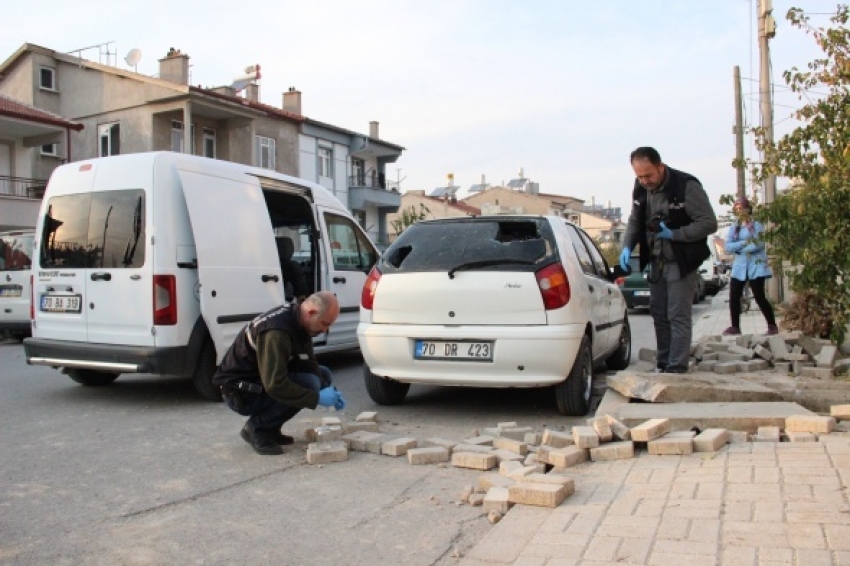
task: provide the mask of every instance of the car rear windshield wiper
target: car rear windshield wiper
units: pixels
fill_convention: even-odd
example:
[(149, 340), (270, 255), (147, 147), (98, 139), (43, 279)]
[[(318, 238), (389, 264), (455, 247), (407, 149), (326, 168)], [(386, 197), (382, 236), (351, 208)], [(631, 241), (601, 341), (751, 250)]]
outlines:
[(499, 260), (487, 260), (468, 262), (457, 266), (448, 271), (448, 275), (450, 279), (453, 279), (456, 272), (462, 270), (474, 268), (509, 264), (520, 265), (535, 265), (534, 261), (511, 259), (503, 259)]

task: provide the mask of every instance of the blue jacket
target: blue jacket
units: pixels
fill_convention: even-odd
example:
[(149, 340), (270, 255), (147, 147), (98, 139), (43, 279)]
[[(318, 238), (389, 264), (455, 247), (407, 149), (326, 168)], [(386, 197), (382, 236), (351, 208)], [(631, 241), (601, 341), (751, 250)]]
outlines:
[(731, 226), (728, 230), (725, 245), (725, 252), (735, 255), (731, 273), (732, 278), (743, 281), (761, 278), (772, 278), (772, 272), (768, 264), (764, 243), (758, 238), (764, 232), (764, 226), (758, 222), (754, 222), (752, 231), (745, 225)]

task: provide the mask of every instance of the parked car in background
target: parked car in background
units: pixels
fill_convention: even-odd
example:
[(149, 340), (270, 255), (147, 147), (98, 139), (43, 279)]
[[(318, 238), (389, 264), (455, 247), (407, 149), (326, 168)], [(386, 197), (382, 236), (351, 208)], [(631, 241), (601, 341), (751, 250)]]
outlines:
[(700, 266), (699, 271), (705, 281), (705, 294), (714, 296), (725, 286), (728, 281), (728, 266), (721, 258), (715, 242), (715, 237), (711, 235), (708, 239), (708, 245), (712, 255)]
[(14, 338), (21, 339), (31, 334), (30, 310), (31, 292), (31, 270), (34, 236), (34, 230), (18, 230), (14, 231), (0, 232), (0, 333), (7, 332)]
[(402, 403), (412, 383), (490, 387), (553, 387), (558, 409), (564, 415), (584, 415), (589, 407), (594, 366), (603, 362), (616, 371), (628, 367), (631, 355), (631, 333), (624, 300), (605, 261), (592, 239), (579, 227), (556, 216), (485, 216), (422, 221), (409, 226), (386, 250), (372, 270), (363, 289), (357, 334), (364, 359), (364, 381), (370, 397), (378, 404)]
[[(639, 256), (633, 255), (630, 260), (631, 273), (627, 276), (617, 278), (616, 282), (622, 293), (629, 309), (644, 308), (649, 308), (650, 293), (648, 280), (649, 272), (649, 265), (641, 272), (639, 265)], [(707, 290), (707, 282), (700, 272), (698, 284), (693, 297), (693, 304), (697, 304), (703, 300), (706, 296)]]

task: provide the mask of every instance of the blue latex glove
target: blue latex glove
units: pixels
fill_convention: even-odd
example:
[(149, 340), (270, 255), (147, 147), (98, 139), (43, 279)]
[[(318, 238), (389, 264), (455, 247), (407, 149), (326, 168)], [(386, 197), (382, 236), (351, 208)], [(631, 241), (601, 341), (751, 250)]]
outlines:
[(620, 266), (624, 271), (628, 271), (629, 267), (629, 260), (631, 256), (631, 248), (624, 248), (621, 253), (619, 258), (619, 262)]
[(333, 387), (327, 387), (319, 391), (319, 399), (318, 404), (321, 406), (330, 407), (334, 407), (340, 402), (344, 405), (345, 402), (338, 390)]
[(343, 410), (346, 406), (346, 402), (344, 398), (341, 393), (339, 393), (339, 397), (337, 402), (334, 405), (335, 411), (339, 411)]
[(672, 240), (673, 236), (672, 232), (669, 228), (668, 229), (663, 221), (658, 226), (662, 229), (657, 233), (657, 237), (661, 239)]

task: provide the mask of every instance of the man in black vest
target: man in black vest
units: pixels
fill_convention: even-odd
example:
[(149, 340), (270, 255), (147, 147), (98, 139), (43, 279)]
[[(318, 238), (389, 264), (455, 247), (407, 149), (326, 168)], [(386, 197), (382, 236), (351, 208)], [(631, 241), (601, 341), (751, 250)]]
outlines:
[(640, 271), (649, 263), (650, 313), (653, 318), (657, 342), (656, 373), (684, 373), (688, 372), (692, 330), (692, 304), (698, 283), (697, 269), (710, 254), (706, 238), (717, 230), (717, 220), (707, 195), (700, 182), (693, 175), (665, 166), (655, 148), (640, 147), (631, 153), (630, 159), (636, 178), (632, 194), (633, 204), (623, 242), (620, 264), (625, 271), (635, 244), (640, 246)]
[(273, 309), (255, 318), (239, 333), (224, 357), (212, 381), (221, 387), (225, 402), (230, 409), (249, 418), (241, 431), (241, 437), (261, 455), (283, 454), (282, 445), (293, 444), (294, 438), (281, 433), (281, 427), (304, 407), (314, 409), (319, 405), (341, 409), (345, 407), (345, 400), (337, 389), (331, 386), (332, 379), (329, 369), (317, 363), (313, 351), (312, 338), (327, 331), (338, 317), (340, 309), (337, 299), (332, 293), (324, 291), (309, 296), (303, 303), (292, 302)]

